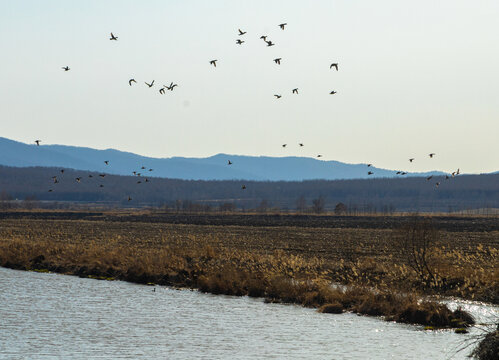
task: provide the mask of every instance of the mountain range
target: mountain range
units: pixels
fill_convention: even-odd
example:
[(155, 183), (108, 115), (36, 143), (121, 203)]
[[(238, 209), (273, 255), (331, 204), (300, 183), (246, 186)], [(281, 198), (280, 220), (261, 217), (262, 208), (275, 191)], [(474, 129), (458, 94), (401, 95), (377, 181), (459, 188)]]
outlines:
[[(146, 173), (150, 176), (188, 180), (233, 180), (237, 179), (259, 181), (299, 181), (321, 179), (327, 180), (400, 177), (395, 171), (373, 167), (367, 167), (367, 164), (350, 164), (337, 161), (324, 161), (313, 158), (289, 156), (285, 157), (250, 156), (219, 154), (204, 158), (173, 157), (169, 158), (153, 158), (113, 149), (100, 150), (84, 147), (57, 145), (32, 145), (0, 137), (0, 165), (19, 167), (57, 167), (99, 172), (120, 175), (131, 175), (133, 171)], [(416, 176), (441, 175), (445, 173), (438, 171), (418, 173), (409, 173), (405, 176)], [(373, 171), (373, 175), (368, 175), (368, 171)], [(109, 161), (109, 165), (105, 165), (104, 161)], [(232, 164), (228, 165), (229, 159)]]

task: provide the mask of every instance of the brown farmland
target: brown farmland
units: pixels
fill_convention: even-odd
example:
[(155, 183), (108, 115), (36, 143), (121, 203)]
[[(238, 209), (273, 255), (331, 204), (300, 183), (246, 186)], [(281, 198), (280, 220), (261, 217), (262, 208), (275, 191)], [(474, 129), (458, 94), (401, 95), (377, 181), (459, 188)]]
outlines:
[[(0, 212), (0, 265), (13, 268), (43, 271), (47, 270), (98, 278), (114, 278), (137, 282), (191, 287), (214, 293), (261, 296), (271, 301), (291, 302), (316, 307), (335, 303), (335, 308), (373, 315), (381, 315), (400, 321), (422, 323), (434, 326), (448, 325), (449, 321), (460, 322), (433, 303), (418, 304), (417, 297), (424, 295), (447, 295), (499, 303), (499, 271), (499, 231), (497, 218), (471, 217), (360, 217), (322, 216), (215, 214), (163, 214), (152, 212), (129, 213), (41, 212)], [(332, 282), (350, 285), (348, 290), (333, 290), (327, 285)]]

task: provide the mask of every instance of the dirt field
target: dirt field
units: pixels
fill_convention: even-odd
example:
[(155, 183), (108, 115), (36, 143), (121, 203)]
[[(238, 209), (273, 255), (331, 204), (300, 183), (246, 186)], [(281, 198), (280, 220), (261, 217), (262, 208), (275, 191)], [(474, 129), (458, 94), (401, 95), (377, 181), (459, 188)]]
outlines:
[[(0, 245), (15, 241), (25, 244), (45, 243), (86, 247), (107, 246), (111, 245), (118, 249), (129, 249), (160, 251), (166, 248), (180, 251), (210, 248), (217, 252), (243, 252), (252, 256), (274, 256), (278, 253), (287, 258), (298, 256), (303, 262), (322, 263), (315, 275), (331, 281), (376, 286), (380, 283), (403, 290), (414, 289), (425, 292), (459, 296), (498, 302), (499, 219), (484, 217), (430, 217), (431, 226), (438, 231), (428, 248), (428, 264), (438, 280), (431, 289), (421, 284), (422, 275), (418, 276), (410, 261), (412, 254), (407, 252), (403, 228), (414, 222), (416, 218), (400, 216), (323, 216), (301, 215), (180, 214), (94, 212), (8, 212), (0, 213)], [(232, 261), (229, 257), (223, 260), (228, 263)]]

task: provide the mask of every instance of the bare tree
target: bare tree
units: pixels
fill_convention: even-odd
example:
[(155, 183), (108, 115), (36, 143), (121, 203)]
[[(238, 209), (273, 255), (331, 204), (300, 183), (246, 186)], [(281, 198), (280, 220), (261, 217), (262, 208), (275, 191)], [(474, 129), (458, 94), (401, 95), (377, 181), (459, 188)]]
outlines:
[(317, 198), (312, 201), (313, 205), (312, 208), (315, 213), (321, 213), (324, 211), (325, 205), (325, 200), (323, 196), (319, 196), (319, 198)]
[(302, 195), (297, 199), (296, 206), (296, 210), (299, 212), (304, 212), (306, 209), (307, 208), (306, 201), (305, 197)]

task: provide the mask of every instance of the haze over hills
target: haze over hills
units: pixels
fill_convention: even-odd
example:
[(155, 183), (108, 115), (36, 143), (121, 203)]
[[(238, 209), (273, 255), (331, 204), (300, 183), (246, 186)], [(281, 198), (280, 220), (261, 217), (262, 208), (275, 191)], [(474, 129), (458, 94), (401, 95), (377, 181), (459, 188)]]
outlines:
[[(152, 158), (112, 149), (100, 150), (83, 147), (56, 145), (31, 145), (0, 137), (0, 165), (19, 167), (30, 167), (34, 166), (70, 168), (75, 169), (109, 173), (119, 175), (129, 175), (134, 171), (146, 173), (150, 176), (190, 180), (229, 180), (240, 179), (258, 181), (296, 181), (320, 179), (328, 180), (391, 177), (399, 177), (394, 170), (379, 169), (373, 166), (368, 168), (366, 164), (348, 164), (336, 161), (324, 161), (311, 158), (291, 156), (287, 157), (246, 156), (238, 155), (219, 154), (205, 158), (187, 158), (183, 157), (161, 158)], [(421, 173), (408, 173), (408, 176), (417, 176), (440, 175), (445, 173), (438, 171)], [(372, 171), (374, 175), (369, 176), (367, 171)], [(104, 164), (104, 160), (109, 160), (109, 165)], [(228, 160), (232, 161), (232, 165), (228, 165)], [(149, 168), (153, 168), (153, 172), (148, 172)], [(146, 170), (140, 170), (143, 165)]]

